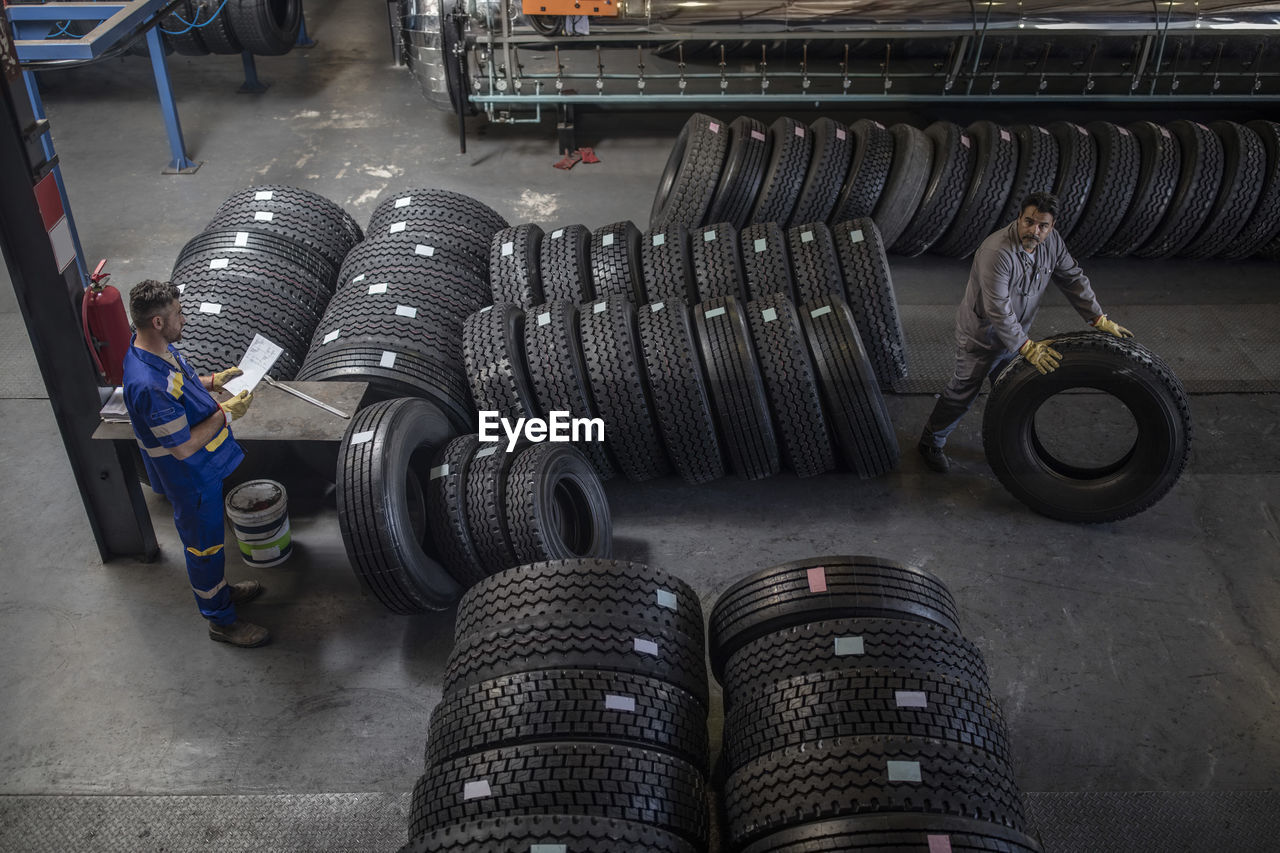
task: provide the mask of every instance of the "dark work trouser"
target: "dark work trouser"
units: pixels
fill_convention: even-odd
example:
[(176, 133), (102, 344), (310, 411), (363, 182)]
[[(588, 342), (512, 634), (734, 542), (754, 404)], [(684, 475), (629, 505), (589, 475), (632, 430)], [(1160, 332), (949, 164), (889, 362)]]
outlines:
[(992, 384), (1002, 369), (1018, 354), (1006, 351), (974, 351), (957, 346), (955, 367), (952, 377), (940, 395), (922, 433), (921, 443), (937, 447), (943, 447), (963, 416), (970, 410), (980, 391), (984, 380), (989, 377)]

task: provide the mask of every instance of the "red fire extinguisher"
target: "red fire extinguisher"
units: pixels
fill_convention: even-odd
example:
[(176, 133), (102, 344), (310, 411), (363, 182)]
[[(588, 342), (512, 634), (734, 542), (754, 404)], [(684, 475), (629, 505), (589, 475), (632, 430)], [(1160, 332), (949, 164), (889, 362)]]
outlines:
[(109, 385), (122, 385), (124, 358), (131, 340), (131, 331), (120, 292), (115, 288), (105, 283), (110, 274), (102, 272), (107, 261), (103, 258), (90, 276), (90, 285), (84, 292), (82, 300), (82, 319), (85, 338), (98, 369)]

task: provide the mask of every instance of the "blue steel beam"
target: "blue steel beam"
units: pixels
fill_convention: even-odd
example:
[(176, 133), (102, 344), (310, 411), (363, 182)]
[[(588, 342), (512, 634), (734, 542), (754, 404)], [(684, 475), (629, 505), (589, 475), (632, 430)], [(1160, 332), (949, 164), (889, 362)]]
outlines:
[[(174, 0), (123, 0), (108, 2), (58, 2), (10, 5), (4, 8), (14, 28), (16, 53), (20, 62), (83, 60), (95, 58), (117, 44), (122, 38), (135, 32), (162, 12)], [(72, 39), (48, 38), (55, 22), (73, 22), (93, 24), (93, 29), (81, 37)]]
[(200, 164), (192, 161), (188, 158), (170, 80), (168, 76), (164, 49), (159, 28), (153, 27), (146, 32), (146, 37), (162, 113), (171, 150), (172, 158), (165, 173), (191, 174), (198, 169)]

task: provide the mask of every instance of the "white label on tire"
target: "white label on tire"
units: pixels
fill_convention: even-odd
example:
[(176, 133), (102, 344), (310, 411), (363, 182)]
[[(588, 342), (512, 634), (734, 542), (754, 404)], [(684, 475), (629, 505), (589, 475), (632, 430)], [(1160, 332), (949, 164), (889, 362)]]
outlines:
[(887, 764), (887, 773), (889, 782), (904, 782), (921, 783), (920, 763), (916, 761), (899, 761), (889, 760)]
[(661, 233), (652, 235), (652, 246), (661, 246), (665, 244), (665, 234)]
[(484, 313), (492, 310), (493, 305), (488, 305), (481, 308), (478, 313)]
[(368, 287), (368, 295), (385, 294), (388, 288), (388, 283), (375, 283)]
[(801, 233), (801, 242), (804, 243), (812, 242), (814, 239), (814, 232), (810, 231), (805, 231)]
[(720, 128), (720, 124), (715, 122), (711, 122), (708, 126), (709, 130), (714, 133), (718, 133)]
[(657, 605), (669, 609), (673, 611), (677, 610), (677, 595), (665, 589), (659, 589), (656, 591)]
[(718, 316), (726, 314), (726, 308), (720, 307), (705, 312), (704, 317), (706, 319), (711, 319)]
[(221, 304), (205, 302), (200, 305), (199, 313), (216, 314), (220, 314), (222, 308)]
[(651, 304), (650, 307), (651, 313), (655, 313), (664, 309), (664, 302), (659, 301)]
[(463, 800), (468, 801), (473, 799), (486, 798), (492, 795), (490, 785), (487, 780), (482, 779), (464, 783)]
[(842, 129), (838, 128), (836, 131), (836, 136), (838, 140), (843, 141), (846, 139), (846, 132)]
[(553, 843), (551, 844), (540, 843), (536, 844), (531, 844), (527, 853), (568, 853), (568, 847), (564, 844)]
[(806, 569), (806, 581), (810, 593), (820, 593), (828, 591), (827, 581), (824, 566), (817, 566)]
[(659, 657), (659, 651), (658, 644), (653, 641), (637, 637), (634, 640), (634, 649), (637, 653), (649, 655), (655, 657)]
[(558, 229), (553, 231), (551, 235), (551, 239), (561, 239), (564, 233), (564, 229)]
[(396, 200), (393, 207), (397, 209), (402, 208), (409, 206), (412, 202), (412, 196), (408, 197), (404, 197)]
[(222, 258), (210, 260), (210, 270), (217, 269), (224, 269), (228, 267), (230, 259)]
[(1087, 129), (1082, 126), (1076, 125), (1078, 132), (1083, 135), (1088, 135)]
[[(953, 849), (949, 835), (941, 835), (931, 834), (926, 836), (928, 844), (928, 849), (927, 853), (953, 853)], [(531, 853), (533, 852), (531, 847)]]
[(389, 228), (389, 233), (399, 233), (405, 231), (407, 226), (406, 222), (400, 221), (402, 222), (393, 223)]
[(880, 129), (884, 129), (884, 125), (877, 121), (873, 122), (876, 128)]
[(1001, 140), (1007, 142), (1011, 140), (1011, 135), (1007, 130), (1002, 128), (1000, 131)]
[(605, 695), (605, 706), (606, 710), (611, 710), (629, 712), (635, 712), (635, 701), (634, 697), (615, 695)]
[(383, 351), (379, 363), (381, 368), (391, 368), (394, 366), (396, 359), (396, 353), (388, 351)]
[(1159, 129), (1160, 132), (1166, 139), (1171, 138), (1171, 134), (1167, 128), (1163, 126), (1160, 126)]
[(1045, 127), (1041, 126), (1037, 126), (1037, 130), (1042, 134), (1043, 134), (1047, 135), (1049, 132)]
[(593, 313), (602, 313), (606, 310), (607, 306), (607, 302), (603, 301), (596, 303), (593, 307)]
[(538, 326), (543, 326), (548, 325), (551, 321), (551, 316), (550, 312), (542, 312), (537, 317), (537, 322)]
[(811, 312), (811, 317), (815, 319), (826, 314), (831, 313), (832, 310), (830, 306), (824, 306)]
[(849, 232), (851, 242), (856, 243), (864, 241), (865, 237), (863, 232), (860, 228)]
[(360, 274), (352, 279), (352, 284), (355, 284), (361, 282), (366, 279), (366, 274)]
[(805, 133), (805, 129), (801, 126), (797, 126), (794, 128), (794, 132), (797, 137), (804, 137)]
[(753, 241), (754, 251), (758, 254), (767, 250), (767, 238), (758, 238)]
[(415, 254), (418, 255), (431, 257), (434, 256), (435, 251), (434, 247), (421, 244), (418, 244), (415, 248)]
[(1124, 127), (1118, 127), (1119, 132), (1123, 135), (1127, 136), (1130, 135), (1130, 131)]
[(777, 320), (777, 314), (776, 309), (769, 307), (771, 308), (766, 308), (760, 313), (764, 322), (773, 322)]
[(613, 245), (614, 241), (615, 235), (611, 233), (609, 233), (602, 236), (602, 246), (608, 247)]
[(273, 221), (273, 213), (268, 211), (256, 211), (254, 214), (255, 221), (260, 221), (269, 222)]
[(322, 342), (326, 344), (338, 339), (340, 335), (340, 329), (334, 330), (325, 335)]
[(374, 438), (375, 431), (371, 430), (356, 433), (351, 437), (350, 445), (357, 445), (369, 442)]
[(514, 242), (509, 241), (502, 244), (501, 251), (501, 255), (504, 257), (513, 255), (514, 251)]
[(255, 192), (254, 201), (273, 200), (273, 191), (268, 190), (264, 191), (259, 191)]
[(397, 305), (395, 311), (395, 315), (410, 318), (412, 319), (417, 317), (418, 309), (412, 306)]
[(971, 143), (969, 137), (965, 134), (961, 134), (960, 138), (960, 142), (963, 146), (967, 148), (971, 147)]
[(751, 137), (756, 140), (762, 142), (766, 141), (766, 135), (760, 131), (756, 130), (752, 130), (750, 133)]
[(448, 463), (431, 469), (429, 480), (434, 480), (449, 474), (450, 470)]
[(834, 641), (834, 655), (841, 656), (861, 655), (865, 653), (865, 645), (863, 636), (848, 636), (844, 637), (836, 637)]
[(902, 708), (927, 708), (928, 705), (926, 693), (921, 691), (904, 691), (900, 690), (895, 692), (895, 702), (897, 707)]
[(177, 285), (177, 288), (181, 294), (185, 292), (185, 284), (179, 284), (181, 285)]
[(246, 232), (237, 232), (234, 244), (237, 247), (245, 247), (247, 244), (249, 234)]
[(494, 455), (498, 450), (501, 445), (495, 444), (485, 447), (474, 454), (473, 458), (483, 458)]
[(703, 235), (704, 242), (711, 242), (716, 240), (717, 235), (716, 231), (713, 229), (704, 232)]

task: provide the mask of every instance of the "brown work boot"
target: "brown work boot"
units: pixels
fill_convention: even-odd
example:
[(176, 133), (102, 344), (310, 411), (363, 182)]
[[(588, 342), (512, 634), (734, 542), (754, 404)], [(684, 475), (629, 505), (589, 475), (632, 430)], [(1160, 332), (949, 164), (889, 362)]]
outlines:
[(228, 625), (209, 624), (209, 635), (212, 640), (228, 643), (239, 647), (250, 648), (263, 645), (269, 641), (270, 637), (268, 629), (240, 620)]
[(257, 580), (249, 580), (230, 585), (230, 600), (232, 605), (239, 605), (247, 603), (257, 597), (266, 590)]

